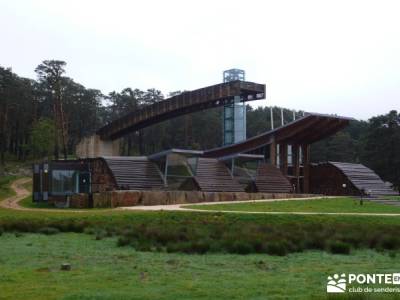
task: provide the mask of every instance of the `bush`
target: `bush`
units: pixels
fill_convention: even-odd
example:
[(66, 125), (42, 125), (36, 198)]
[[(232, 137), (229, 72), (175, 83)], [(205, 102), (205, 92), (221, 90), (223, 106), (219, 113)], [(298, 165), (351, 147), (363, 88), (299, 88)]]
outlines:
[(388, 235), (384, 235), (386, 236), (383, 236), (379, 244), (380, 247), (384, 249), (391, 250), (398, 249), (400, 242), (399, 244), (399, 240), (397, 237)]
[(347, 255), (350, 254), (351, 250), (351, 246), (347, 243), (339, 241), (333, 241), (328, 244), (328, 248), (331, 253), (336, 254), (343, 254)]
[(98, 240), (102, 240), (105, 236), (106, 238), (106, 232), (104, 231), (100, 231), (96, 233), (95, 239)]
[(228, 251), (232, 253), (242, 254), (243, 255), (248, 254), (254, 252), (254, 249), (251, 244), (247, 241), (241, 241), (239, 240), (232, 244), (232, 245)]
[(39, 233), (47, 235), (52, 235), (56, 234), (60, 232), (57, 228), (51, 227), (43, 227), (38, 230), (38, 234)]
[(96, 233), (96, 229), (93, 227), (86, 227), (83, 232), (86, 234), (92, 235)]
[(203, 254), (209, 251), (210, 247), (210, 241), (204, 240), (199, 240), (201, 241), (196, 241), (192, 242), (191, 241), (190, 248), (193, 252), (194, 253)]
[(272, 241), (268, 243), (267, 242), (266, 249), (267, 254), (271, 255), (284, 256), (288, 254), (287, 244), (285, 242), (281, 241)]
[(122, 236), (118, 238), (117, 245), (119, 247), (127, 246), (127, 245), (131, 244), (131, 240), (125, 236)]

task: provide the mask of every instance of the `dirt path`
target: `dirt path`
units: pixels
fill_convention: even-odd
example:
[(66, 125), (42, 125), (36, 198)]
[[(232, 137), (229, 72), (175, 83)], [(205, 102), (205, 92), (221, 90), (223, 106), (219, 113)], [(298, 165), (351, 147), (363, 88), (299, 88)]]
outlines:
[(0, 202), (0, 206), (5, 208), (16, 209), (24, 209), (17, 203), (26, 197), (30, 195), (30, 191), (29, 191), (22, 186), (32, 180), (29, 178), (22, 178), (16, 180), (11, 183), (11, 189), (15, 191), (16, 195), (8, 198)]
[[(339, 213), (317, 212), (268, 212), (236, 211), (214, 210), (203, 210), (191, 208), (184, 208), (188, 205), (201, 205), (224, 204), (246, 202), (244, 203), (255, 202), (270, 202), (277, 201), (300, 200), (307, 200), (320, 199), (317, 197), (313, 198), (299, 198), (277, 199), (270, 199), (251, 201), (208, 202), (203, 203), (189, 204), (163, 205), (123, 207), (111, 209), (109, 210), (122, 210), (141, 211), (145, 210), (150, 211), (179, 211), (210, 212), (236, 213), (243, 214), (266, 214), (264, 215), (272, 214), (274, 215), (279, 214), (302, 215), (341, 215), (385, 216), (400, 217), (400, 214), (380, 213), (345, 213), (341, 212)], [(69, 212), (73, 213), (77, 212), (79, 213), (88, 212), (88, 210), (53, 209), (43, 209), (22, 207), (18, 202), (31, 194), (23, 185), (31, 181), (31, 178), (20, 178), (11, 183), (11, 188), (15, 191), (16, 195), (5, 199), (0, 202), (0, 207), (11, 209), (34, 211), (59, 212)]]
[[(244, 211), (214, 210), (206, 210), (202, 209), (190, 208), (184, 207), (189, 205), (191, 206), (204, 205), (227, 204), (247, 203), (272, 202), (279, 201), (302, 200), (307, 200), (309, 201), (321, 199), (321, 197), (309, 197), (305, 198), (298, 198), (276, 199), (271, 199), (239, 201), (210, 202), (186, 204), (164, 205), (147, 206), (143, 206), (121, 207), (120, 209), (128, 210), (132, 210), (161, 211), (182, 211), (205, 212), (220, 212), (224, 213), (247, 214), (253, 214), (276, 215), (282, 214), (291, 215), (332, 215), (355, 216), (381, 216), (400, 217), (400, 213), (364, 213), (348, 212), (350, 213), (342, 212), (307, 212), (285, 211), (281, 212), (277, 211), (272, 212), (252, 211)], [(334, 196), (324, 197), (327, 198), (335, 198)]]
[(0, 201), (0, 207), (10, 209), (30, 211), (43, 212), (70, 212), (77, 213), (87, 212), (87, 210), (53, 209), (34, 208), (30, 208), (24, 207), (19, 204), (20, 201), (32, 193), (23, 186), (23, 185), (31, 181), (31, 178), (22, 178), (16, 180), (11, 183), (10, 188), (15, 191), (16, 195), (12, 196)]

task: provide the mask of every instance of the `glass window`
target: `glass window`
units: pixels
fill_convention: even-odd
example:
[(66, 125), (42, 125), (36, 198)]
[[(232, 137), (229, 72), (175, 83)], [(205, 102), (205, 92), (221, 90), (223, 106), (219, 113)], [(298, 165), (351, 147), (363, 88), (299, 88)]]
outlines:
[(233, 116), (233, 114), (234, 110), (232, 105), (227, 106), (229, 105), (225, 106), (224, 109), (224, 115), (225, 119), (230, 118), (234, 117)]
[(70, 194), (77, 193), (78, 191), (78, 185), (79, 175), (78, 171), (72, 170), (53, 170), (52, 173), (51, 181), (52, 187), (52, 193), (55, 194)]
[(187, 161), (187, 158), (183, 155), (173, 153), (168, 155), (168, 170), (167, 175), (169, 176), (190, 177), (191, 175)]
[(293, 156), (292, 145), (288, 145), (287, 148), (288, 146), (287, 150), (288, 148), (287, 152), (288, 150), (287, 154), (288, 158), (288, 163), (289, 167), (291, 165), (293, 165)]
[(226, 120), (225, 121), (225, 126), (224, 130), (227, 131), (232, 131), (234, 129), (234, 125), (233, 120), (228, 120), (230, 119)]

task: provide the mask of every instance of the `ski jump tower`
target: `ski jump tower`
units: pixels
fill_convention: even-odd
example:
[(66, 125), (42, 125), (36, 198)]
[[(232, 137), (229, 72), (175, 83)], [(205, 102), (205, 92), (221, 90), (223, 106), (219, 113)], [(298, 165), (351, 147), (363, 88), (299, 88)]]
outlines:
[[(242, 141), (246, 139), (246, 106), (243, 100), (240, 95), (236, 95), (231, 103), (225, 105), (223, 112), (223, 146), (228, 145), (236, 143)], [(223, 72), (223, 81), (224, 83), (232, 81), (245, 81), (245, 71), (238, 69), (231, 69)]]

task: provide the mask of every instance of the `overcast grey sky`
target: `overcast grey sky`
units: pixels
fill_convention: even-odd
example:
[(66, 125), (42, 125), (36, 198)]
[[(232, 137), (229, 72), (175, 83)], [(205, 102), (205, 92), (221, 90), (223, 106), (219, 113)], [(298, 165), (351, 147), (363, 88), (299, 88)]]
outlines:
[(364, 119), (399, 108), (400, 94), (400, 1), (322, 1), (250, 1), (218, 0), (184, 1), (173, 0), (119, 1), (73, 1), (54, 0), (36, 1), (0, 0), (0, 65), (11, 68), (21, 76), (35, 78), (34, 68), (44, 59), (58, 59), (67, 61), (67, 75), (87, 87), (100, 89), (104, 93), (129, 87), (145, 89), (154, 87), (166, 93), (177, 90), (190, 90), (221, 82), (223, 70), (236, 67), (246, 70), (246, 80), (267, 84), (267, 100), (259, 101), (253, 105), (275, 105), (315, 112), (332, 113)]

